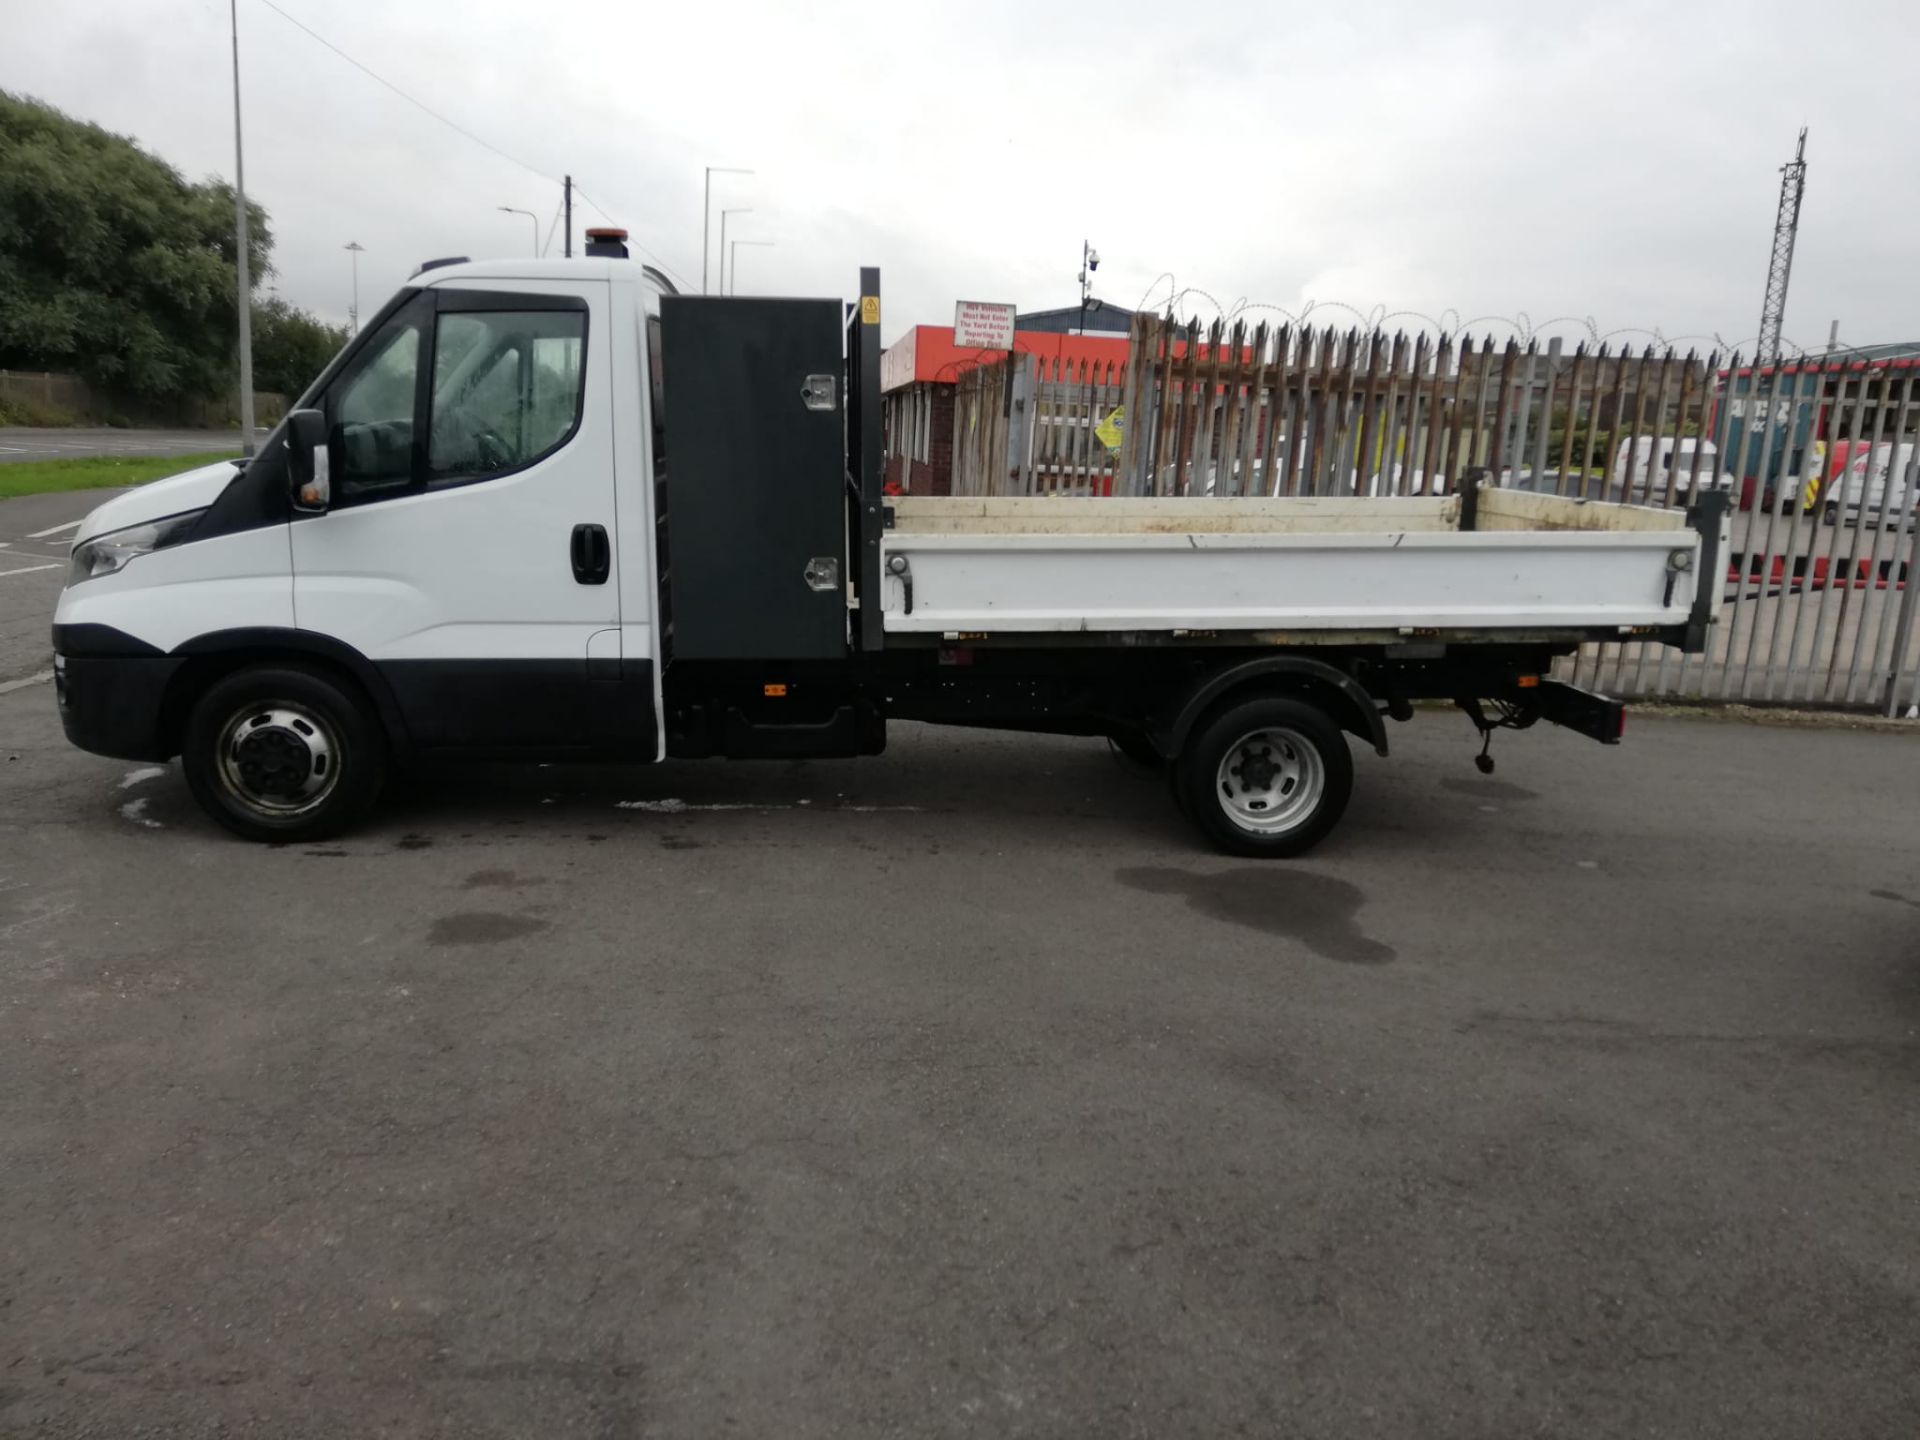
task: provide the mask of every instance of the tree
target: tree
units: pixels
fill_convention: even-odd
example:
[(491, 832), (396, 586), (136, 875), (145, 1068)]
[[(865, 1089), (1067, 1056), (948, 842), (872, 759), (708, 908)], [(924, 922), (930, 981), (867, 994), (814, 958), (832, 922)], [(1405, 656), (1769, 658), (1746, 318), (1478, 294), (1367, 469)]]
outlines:
[[(233, 190), (217, 178), (196, 185), (131, 141), (30, 99), (0, 91), (0, 367), (68, 370), (104, 388), (148, 400), (205, 397), (232, 383), (236, 338)], [(249, 257), (254, 284), (270, 273), (271, 235), (264, 209), (249, 205)]]
[(257, 390), (282, 394), (291, 406), (345, 344), (349, 334), (345, 326), (333, 326), (275, 296), (253, 306), (252, 332), (254, 381)]

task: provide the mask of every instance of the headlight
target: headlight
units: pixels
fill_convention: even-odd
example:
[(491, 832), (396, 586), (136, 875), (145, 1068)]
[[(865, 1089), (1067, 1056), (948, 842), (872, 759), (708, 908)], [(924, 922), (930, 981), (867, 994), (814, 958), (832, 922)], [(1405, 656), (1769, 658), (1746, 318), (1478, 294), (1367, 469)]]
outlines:
[(131, 526), (90, 538), (76, 545), (71, 553), (67, 584), (71, 586), (86, 580), (118, 572), (135, 557), (177, 544), (187, 539), (205, 510), (201, 509)]

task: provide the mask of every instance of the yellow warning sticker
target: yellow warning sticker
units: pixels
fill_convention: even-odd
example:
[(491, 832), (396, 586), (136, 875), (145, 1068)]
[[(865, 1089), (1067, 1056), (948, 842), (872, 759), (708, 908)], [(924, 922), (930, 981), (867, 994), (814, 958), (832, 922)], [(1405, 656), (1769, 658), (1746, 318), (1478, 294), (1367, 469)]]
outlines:
[(862, 296), (861, 301), (861, 322), (866, 325), (878, 325), (880, 321), (880, 303), (877, 296)]
[(1094, 433), (1109, 452), (1117, 454), (1122, 447), (1124, 432), (1124, 406), (1114, 408), (1102, 422), (1094, 427)]

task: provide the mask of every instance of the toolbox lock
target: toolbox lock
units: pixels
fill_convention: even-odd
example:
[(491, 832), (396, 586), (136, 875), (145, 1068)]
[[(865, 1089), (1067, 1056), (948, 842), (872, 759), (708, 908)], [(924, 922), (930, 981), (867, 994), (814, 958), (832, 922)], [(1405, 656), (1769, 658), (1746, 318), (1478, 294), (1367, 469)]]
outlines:
[(837, 557), (814, 557), (808, 561), (803, 573), (804, 581), (810, 589), (816, 592), (830, 592), (839, 586), (839, 563)]
[(836, 409), (836, 387), (834, 375), (829, 374), (811, 374), (806, 377), (801, 390), (801, 397), (806, 408), (811, 411), (830, 412)]

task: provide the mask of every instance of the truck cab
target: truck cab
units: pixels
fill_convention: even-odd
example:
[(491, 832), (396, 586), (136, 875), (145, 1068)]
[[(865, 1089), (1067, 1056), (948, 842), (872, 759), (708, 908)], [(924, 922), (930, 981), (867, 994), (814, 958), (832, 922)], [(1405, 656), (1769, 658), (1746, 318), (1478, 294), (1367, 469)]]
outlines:
[[(275, 661), (354, 685), (408, 751), (652, 760), (667, 752), (663, 663), (670, 648), (688, 659), (842, 659), (846, 652), (842, 311), (837, 301), (737, 301), (679, 342), (674, 388), (684, 392), (686, 462), (708, 482), (680, 499), (672, 574), (656, 537), (672, 500), (665, 416), (669, 366), (661, 310), (676, 300), (642, 267), (612, 257), (443, 264), (423, 271), (373, 318), (243, 467), (220, 464), (116, 498), (83, 522), (54, 629), (64, 711), (79, 744), (134, 759), (179, 753), (198, 681), (252, 662)], [(245, 736), (235, 767), (269, 825), (309, 812), (339, 775), (344, 726), (288, 700)], [(745, 513), (723, 479), (770, 465), (789, 483)], [(752, 425), (728, 424), (728, 409), (755, 416)]]

